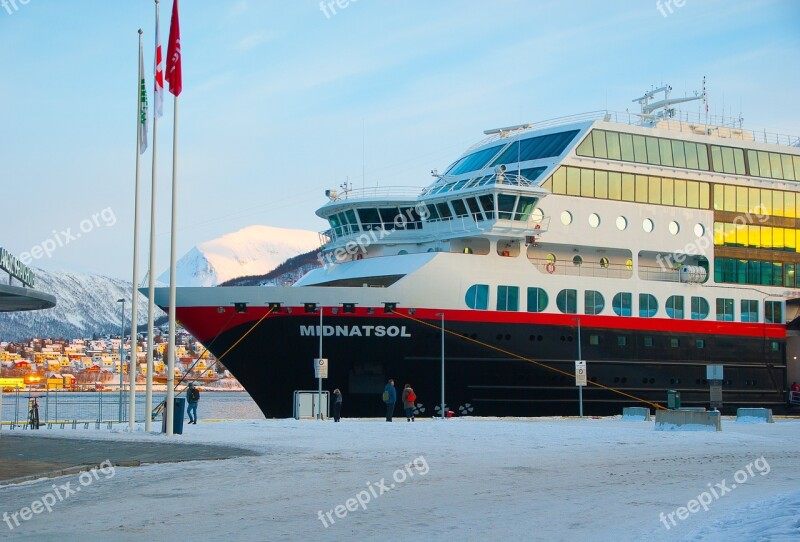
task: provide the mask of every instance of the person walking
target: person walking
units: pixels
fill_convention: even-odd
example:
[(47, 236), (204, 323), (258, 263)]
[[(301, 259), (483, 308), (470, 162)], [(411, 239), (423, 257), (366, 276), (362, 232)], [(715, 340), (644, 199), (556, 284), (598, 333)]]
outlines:
[(392, 422), (393, 413), (397, 397), (396, 390), (394, 386), (394, 379), (389, 379), (385, 387), (383, 394), (383, 400), (386, 405), (386, 422)]
[(187, 403), (187, 414), (189, 418), (189, 424), (197, 424), (197, 406), (200, 397), (200, 393), (193, 383), (190, 383), (186, 391)]
[(414, 415), (415, 404), (416, 396), (414, 391), (408, 382), (404, 387), (402, 398), (405, 413), (407, 417), (407, 421), (411, 422), (415, 420)]
[(334, 422), (339, 422), (341, 417), (342, 397), (341, 391), (338, 388), (333, 391), (334, 397), (333, 413), (334, 415)]

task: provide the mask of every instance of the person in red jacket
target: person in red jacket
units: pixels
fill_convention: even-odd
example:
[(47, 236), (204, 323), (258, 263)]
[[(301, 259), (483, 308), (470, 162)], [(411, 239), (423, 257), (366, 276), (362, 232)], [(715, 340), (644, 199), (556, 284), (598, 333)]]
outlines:
[(402, 398), (406, 415), (409, 422), (414, 421), (414, 415), (415, 403), (416, 395), (408, 382), (404, 387)]

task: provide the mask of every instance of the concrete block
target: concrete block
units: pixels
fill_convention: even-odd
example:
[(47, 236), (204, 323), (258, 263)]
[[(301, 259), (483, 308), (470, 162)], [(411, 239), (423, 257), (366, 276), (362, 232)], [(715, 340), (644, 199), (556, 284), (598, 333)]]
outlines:
[(650, 421), (651, 419), (650, 409), (643, 407), (623, 407), (622, 419), (626, 421)]
[(713, 411), (705, 412), (681, 410), (658, 410), (656, 414), (655, 430), (660, 431), (721, 431), (721, 417), (719, 411)]
[(763, 408), (739, 408), (737, 411), (737, 423), (774, 423), (773, 417), (771, 409)]

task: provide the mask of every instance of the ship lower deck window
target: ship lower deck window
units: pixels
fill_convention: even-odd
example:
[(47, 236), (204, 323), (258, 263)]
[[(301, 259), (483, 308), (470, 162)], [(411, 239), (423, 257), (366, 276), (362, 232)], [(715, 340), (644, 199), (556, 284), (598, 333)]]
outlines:
[(594, 334), (593, 334), (588, 338), (590, 339), (589, 342), (590, 345), (599, 345), (599, 336)]
[(504, 286), (502, 285), (497, 287), (497, 311), (518, 311), (519, 305), (519, 288), (514, 286)]
[(536, 287), (529, 287), (527, 290), (527, 311), (534, 313), (542, 312), (546, 309), (548, 302), (548, 295), (544, 289)]
[(596, 315), (601, 313), (604, 308), (604, 298), (600, 292), (591, 290), (585, 290), (585, 302), (584, 304), (585, 314), (590, 315)]
[(755, 323), (759, 321), (758, 308), (758, 300), (746, 300), (742, 299), (741, 302), (741, 322), (753, 322)]
[(615, 313), (619, 316), (632, 316), (632, 294), (628, 292), (620, 292), (615, 295), (612, 301), (612, 307)]
[(780, 301), (765, 301), (765, 323), (783, 323), (783, 318), (782, 305)]
[(625, 336), (618, 336), (617, 339), (617, 345), (620, 346), (627, 346), (627, 337)]
[(707, 318), (710, 311), (710, 307), (708, 301), (701, 297), (697, 297), (693, 296), (691, 299), (691, 319), (696, 320), (703, 320)]
[(567, 314), (577, 314), (577, 290), (573, 289), (563, 289), (557, 295), (557, 307), (560, 312)]
[(644, 293), (639, 293), (639, 316), (645, 318), (655, 317), (658, 309), (658, 303), (654, 295)]
[(680, 345), (680, 340), (677, 338), (670, 338), (670, 347), (673, 348), (678, 348)]
[(716, 301), (716, 317), (717, 321), (734, 321), (734, 300), (726, 298), (718, 298)]
[(667, 300), (666, 306), (666, 310), (667, 314), (670, 318), (677, 319), (684, 319), (684, 300), (683, 296), (670, 296)]
[(697, 339), (696, 338), (695, 343), (696, 348), (700, 349), (704, 349), (705, 347), (705, 340), (703, 339)]
[(471, 286), (467, 291), (465, 297), (465, 302), (469, 308), (479, 310), (488, 310), (488, 303), (489, 285), (477, 284)]
[(653, 337), (647, 336), (645, 336), (643, 340), (643, 345), (646, 347), (653, 347), (654, 344)]

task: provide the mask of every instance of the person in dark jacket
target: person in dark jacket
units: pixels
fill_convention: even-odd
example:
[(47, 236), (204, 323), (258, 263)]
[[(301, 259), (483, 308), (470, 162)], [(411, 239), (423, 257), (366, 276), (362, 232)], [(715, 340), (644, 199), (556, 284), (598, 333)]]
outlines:
[(334, 415), (334, 422), (339, 422), (341, 417), (342, 397), (341, 391), (338, 388), (333, 391), (334, 397), (333, 413)]
[(396, 390), (394, 386), (394, 379), (389, 379), (385, 387), (384, 392), (385, 401), (387, 409), (386, 412), (386, 422), (392, 422), (393, 413), (397, 397)]
[(415, 395), (409, 383), (406, 383), (402, 395), (402, 399), (405, 413), (407, 417), (407, 421), (411, 422), (415, 420), (414, 416), (415, 402)]
[(193, 383), (190, 383), (186, 391), (187, 405), (187, 414), (189, 418), (189, 424), (197, 424), (197, 405), (199, 401), (200, 395), (199, 390), (195, 387)]

